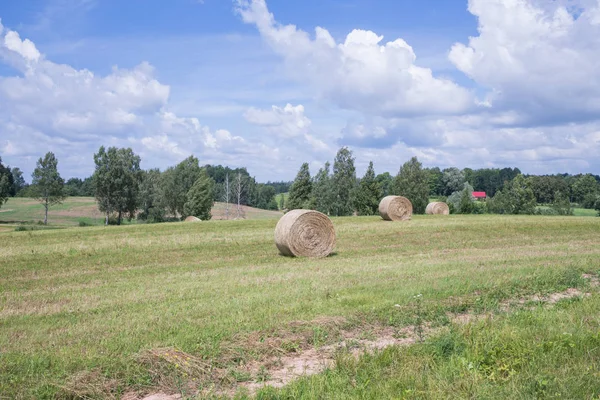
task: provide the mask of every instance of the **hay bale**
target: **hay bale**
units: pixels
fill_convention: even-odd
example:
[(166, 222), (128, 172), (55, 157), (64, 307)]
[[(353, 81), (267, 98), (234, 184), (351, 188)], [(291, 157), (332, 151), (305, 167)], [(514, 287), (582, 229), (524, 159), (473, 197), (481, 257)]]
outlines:
[(442, 202), (432, 202), (427, 205), (426, 210), (426, 214), (433, 215), (449, 215), (450, 211), (449, 212), (449, 207), (446, 203)]
[(185, 222), (198, 222), (202, 221), (202, 220), (194, 216), (188, 216), (185, 220)]
[(381, 216), (384, 220), (393, 221), (403, 221), (410, 220), (412, 216), (413, 211), (413, 207), (411, 202), (407, 198), (400, 196), (387, 196), (381, 200), (379, 207), (379, 211)]
[(335, 245), (336, 237), (334, 226), (328, 216), (317, 211), (297, 209), (286, 213), (279, 221), (275, 230), (275, 243), (282, 255), (291, 256), (322, 257), (326, 257), (332, 252)]

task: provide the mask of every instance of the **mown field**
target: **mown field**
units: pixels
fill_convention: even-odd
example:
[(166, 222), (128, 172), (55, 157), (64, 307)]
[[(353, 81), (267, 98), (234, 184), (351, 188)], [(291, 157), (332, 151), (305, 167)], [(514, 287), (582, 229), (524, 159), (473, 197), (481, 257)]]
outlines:
[[(81, 222), (92, 226), (100, 226), (104, 224), (104, 215), (98, 209), (95, 199), (91, 197), (68, 197), (63, 203), (50, 207), (48, 223), (50, 227), (78, 226)], [(6, 204), (0, 209), (0, 232), (14, 230), (16, 226), (23, 224), (40, 228), (39, 222), (44, 220), (44, 208), (37, 200), (28, 198), (10, 198)], [(283, 214), (275, 211), (262, 210), (250, 207), (242, 206), (242, 217), (248, 219), (269, 219), (278, 218)], [(225, 204), (216, 202), (212, 210), (213, 219), (225, 219), (226, 215)], [(229, 204), (229, 211), (230, 220), (237, 217), (237, 211), (235, 205)], [(126, 225), (137, 222), (124, 219), (122, 224)]]
[[(279, 256), (272, 240), (276, 219), (77, 228), (0, 233), (0, 398), (14, 399), (91, 398), (138, 398), (151, 393), (183, 394), (184, 398), (255, 397), (263, 399), (382, 398), (444, 399), (449, 398), (546, 398), (592, 399), (600, 396), (600, 297), (596, 283), (600, 268), (600, 218), (521, 216), (416, 216), (408, 223), (387, 223), (376, 217), (333, 218), (338, 237), (335, 254), (325, 259), (292, 259)], [(286, 362), (302, 355), (324, 352), (339, 343), (325, 372), (294, 380), (282, 388), (262, 388)], [(386, 334), (398, 345), (360, 355), (361, 345)]]

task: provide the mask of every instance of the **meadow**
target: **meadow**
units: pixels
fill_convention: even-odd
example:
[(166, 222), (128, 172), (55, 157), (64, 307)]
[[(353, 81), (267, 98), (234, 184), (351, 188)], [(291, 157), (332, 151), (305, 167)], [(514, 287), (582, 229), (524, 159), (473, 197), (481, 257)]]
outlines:
[[(272, 240), (277, 218), (259, 219), (56, 229), (0, 233), (0, 398), (139, 398), (152, 393), (180, 394), (185, 398), (257, 398), (261, 399), (378, 398), (442, 399), (449, 398), (597, 398), (600, 394), (600, 296), (597, 289), (600, 270), (600, 217), (570, 217), (473, 215), (459, 216), (415, 216), (409, 223), (386, 223), (378, 217), (333, 217), (338, 239), (334, 255), (324, 259), (296, 259), (279, 256)], [(282, 365), (309, 354), (325, 362), (327, 368), (314, 367), (314, 374), (296, 379), (282, 379), (288, 384), (280, 388), (262, 387), (280, 378)], [(383, 336), (393, 346), (372, 346)]]

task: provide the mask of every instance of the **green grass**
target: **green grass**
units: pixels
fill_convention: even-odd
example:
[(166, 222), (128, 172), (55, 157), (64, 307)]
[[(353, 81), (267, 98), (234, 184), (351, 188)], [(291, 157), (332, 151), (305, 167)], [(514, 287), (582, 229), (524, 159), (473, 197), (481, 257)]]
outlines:
[[(66, 227), (71, 226), (79, 226), (81, 222), (93, 226), (102, 226), (104, 222), (104, 214), (98, 210), (95, 199), (91, 197), (68, 197), (63, 203), (51, 207), (49, 211), (48, 222), (50, 226)], [(36, 199), (22, 198), (10, 198), (6, 204), (0, 209), (0, 232), (4, 231), (13, 230), (19, 225), (37, 223), (44, 220), (44, 208)], [(281, 213), (243, 206), (243, 217), (247, 219), (274, 219), (280, 217)], [(213, 218), (224, 218), (225, 203), (216, 203), (212, 210)], [(234, 218), (236, 214), (235, 205), (230, 205), (230, 218)], [(137, 223), (135, 219), (131, 221), (123, 219), (122, 224), (126, 225)]]
[(597, 210), (580, 208), (574, 208), (574, 215), (577, 216), (596, 217), (597, 217), (599, 213)]
[[(406, 348), (393, 348), (355, 360), (341, 353), (334, 369), (296, 382), (280, 391), (262, 390), (258, 398), (536, 398), (562, 393), (562, 398), (592, 398), (599, 394), (600, 353), (599, 332), (600, 299), (580, 275), (600, 273), (600, 218), (504, 216), (416, 216), (408, 223), (387, 223), (375, 217), (333, 218), (338, 238), (335, 255), (324, 259), (292, 259), (279, 256), (272, 241), (276, 219), (76, 228), (53, 230), (0, 233), (0, 398), (106, 397), (130, 390), (181, 390), (182, 386), (205, 390), (222, 381), (209, 373), (187, 375), (147, 360), (148, 350), (176, 348), (216, 371), (229, 371), (236, 380), (259, 379), (239, 371), (240, 366), (271, 353), (282, 354), (296, 349), (292, 333), (299, 326), (311, 333), (309, 343), (317, 345), (339, 341), (338, 329), (321, 322), (324, 318), (345, 317), (344, 329), (366, 330), (373, 325), (401, 327), (414, 323), (414, 295), (423, 294), (422, 320), (442, 330), (425, 343)], [(502, 316), (500, 302), (532, 294), (560, 292), (572, 286), (593, 292), (583, 301), (563, 301), (550, 310), (542, 307)], [(496, 318), (465, 326), (452, 324), (447, 312), (501, 313)], [(261, 345), (275, 336), (282, 340), (276, 349)]]

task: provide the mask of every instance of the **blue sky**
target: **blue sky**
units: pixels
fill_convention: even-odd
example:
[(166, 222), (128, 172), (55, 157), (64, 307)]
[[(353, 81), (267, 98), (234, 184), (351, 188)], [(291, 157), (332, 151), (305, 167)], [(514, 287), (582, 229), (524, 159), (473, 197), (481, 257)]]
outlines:
[[(597, 74), (600, 54), (600, 2), (596, 0), (555, 1), (529, 0), (374, 1), (360, 0), (203, 0), (29, 0), (25, 2), (1, 2), (0, 11), (0, 131), (0, 155), (5, 162), (31, 173), (37, 159), (47, 151), (55, 151), (63, 177), (86, 176), (93, 172), (93, 154), (100, 145), (128, 146), (142, 156), (144, 166), (165, 168), (193, 153), (203, 162), (247, 167), (260, 180), (292, 180), (301, 163), (308, 160), (314, 173), (341, 145), (348, 145), (355, 153), (359, 175), (372, 159), (378, 172), (396, 172), (401, 164), (415, 154), (426, 166), (491, 167), (516, 166), (530, 173), (600, 172), (600, 79)], [(581, 7), (575, 14), (572, 3)]]

